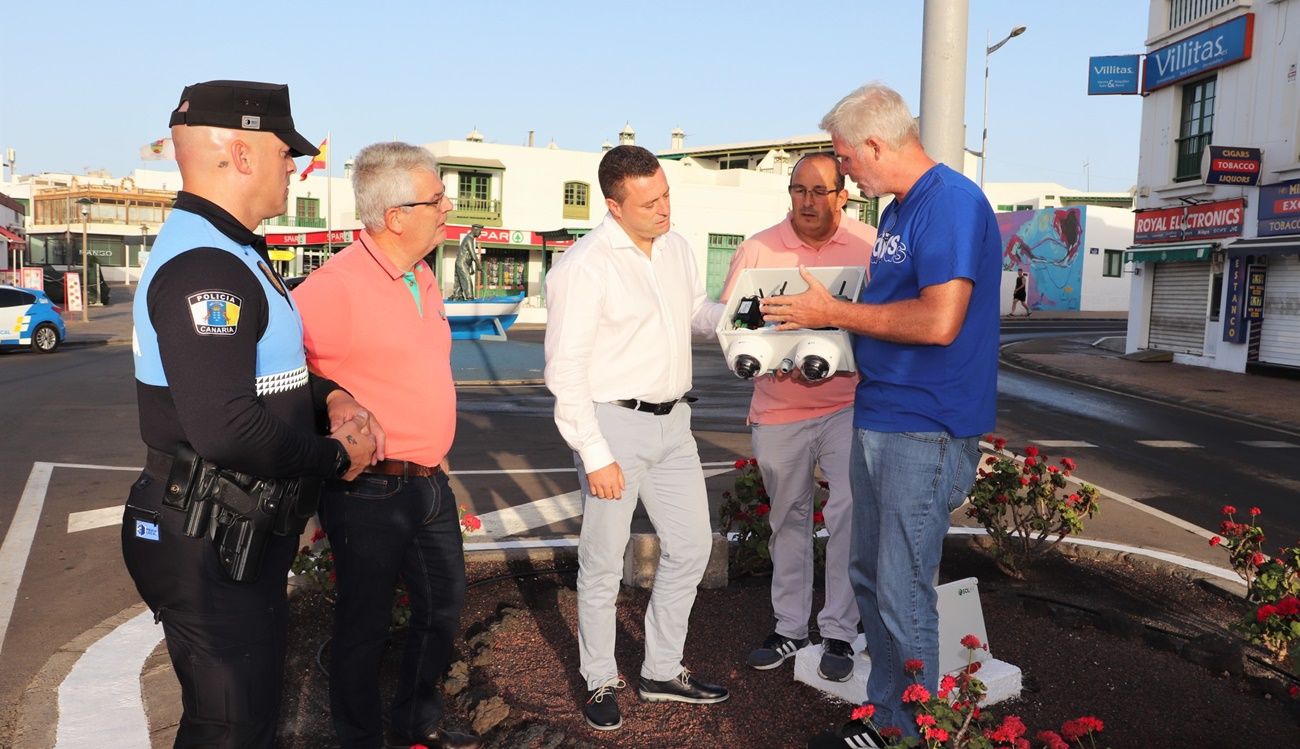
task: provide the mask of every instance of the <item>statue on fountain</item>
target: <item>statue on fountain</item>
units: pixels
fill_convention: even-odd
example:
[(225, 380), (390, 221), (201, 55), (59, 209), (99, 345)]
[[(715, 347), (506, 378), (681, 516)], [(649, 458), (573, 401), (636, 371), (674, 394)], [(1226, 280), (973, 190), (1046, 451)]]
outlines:
[(476, 271), (482, 267), (478, 252), (477, 239), (481, 233), (483, 228), (482, 224), (473, 224), (469, 232), (465, 234), (460, 243), (455, 264), (455, 282), (451, 300), (470, 300), (476, 298), (477, 292), (475, 281)]

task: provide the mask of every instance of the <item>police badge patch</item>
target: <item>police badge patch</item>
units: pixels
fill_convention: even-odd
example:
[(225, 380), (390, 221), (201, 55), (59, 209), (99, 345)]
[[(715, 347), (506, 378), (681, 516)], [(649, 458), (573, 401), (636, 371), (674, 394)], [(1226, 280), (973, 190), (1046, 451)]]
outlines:
[(191, 313), (196, 332), (201, 335), (230, 336), (236, 334), (242, 301), (238, 296), (222, 291), (202, 291), (189, 296), (187, 300)]

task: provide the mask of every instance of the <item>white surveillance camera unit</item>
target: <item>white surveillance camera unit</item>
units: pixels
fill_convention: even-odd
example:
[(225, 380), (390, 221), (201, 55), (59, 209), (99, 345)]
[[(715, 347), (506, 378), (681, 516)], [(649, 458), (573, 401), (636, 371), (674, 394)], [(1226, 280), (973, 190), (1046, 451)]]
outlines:
[[(776, 330), (776, 324), (762, 320), (761, 303), (763, 299), (781, 295), (802, 293), (808, 289), (797, 268), (752, 268), (741, 272), (726, 303), (717, 333), (729, 369), (741, 379), (750, 379), (772, 372), (787, 374), (796, 369), (805, 380), (819, 381), (840, 372), (856, 372), (849, 334), (839, 329), (818, 329)], [(836, 297), (852, 301), (857, 299), (864, 283), (865, 269), (861, 267), (814, 267), (806, 269)]]

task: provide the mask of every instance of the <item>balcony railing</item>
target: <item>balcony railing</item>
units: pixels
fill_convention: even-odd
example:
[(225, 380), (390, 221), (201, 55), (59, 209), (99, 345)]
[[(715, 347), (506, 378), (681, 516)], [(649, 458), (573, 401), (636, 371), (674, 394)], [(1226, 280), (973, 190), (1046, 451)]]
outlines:
[(326, 228), (326, 219), (322, 217), (299, 217), (287, 215), (281, 215), (268, 220), (268, 224), (272, 226), (289, 226), (313, 228)]
[(452, 199), (453, 209), (451, 216), (452, 221), (459, 224), (472, 223), (478, 223), (487, 226), (501, 227), (501, 200), (460, 197), (462, 198)]
[(1205, 148), (1210, 142), (1212, 132), (1176, 139), (1177, 156), (1175, 182), (1192, 180), (1200, 178), (1201, 170), (1202, 154)]

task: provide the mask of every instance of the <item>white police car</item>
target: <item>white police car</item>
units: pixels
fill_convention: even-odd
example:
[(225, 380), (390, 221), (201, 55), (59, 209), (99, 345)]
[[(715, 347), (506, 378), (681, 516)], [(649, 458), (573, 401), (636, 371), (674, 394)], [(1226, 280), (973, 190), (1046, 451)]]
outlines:
[(43, 291), (19, 287), (0, 285), (0, 347), (29, 346), (35, 351), (41, 353), (52, 353), (66, 337), (66, 328), (60, 316), (59, 310)]

